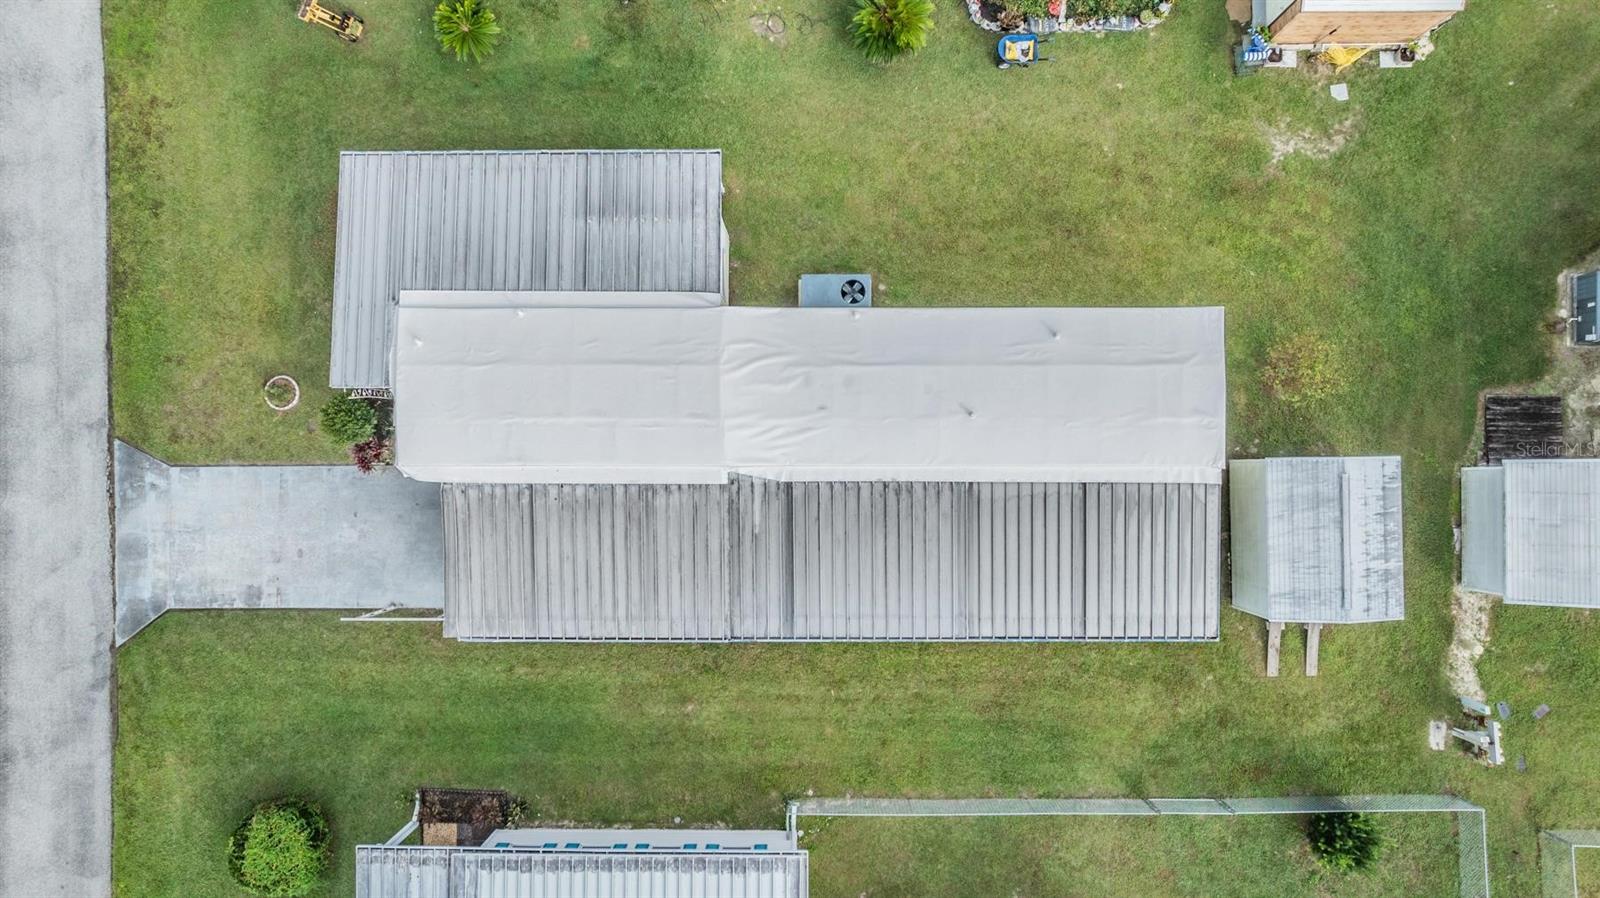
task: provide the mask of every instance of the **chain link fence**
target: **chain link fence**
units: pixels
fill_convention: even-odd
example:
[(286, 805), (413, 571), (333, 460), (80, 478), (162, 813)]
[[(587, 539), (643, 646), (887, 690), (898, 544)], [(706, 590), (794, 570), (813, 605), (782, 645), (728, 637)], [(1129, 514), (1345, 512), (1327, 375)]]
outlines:
[(1543, 898), (1578, 898), (1580, 886), (1577, 867), (1577, 850), (1583, 848), (1600, 849), (1600, 830), (1556, 830), (1540, 832), (1539, 845)]
[[(787, 827), (796, 834), (800, 817), (1118, 816), (1202, 816), (1297, 815), (1334, 812), (1391, 813), (1449, 813), (1455, 816), (1459, 853), (1459, 895), (1463, 898), (1490, 898), (1484, 809), (1457, 797), (1441, 795), (1368, 795), (1360, 796), (1292, 796), (1269, 798), (1097, 799), (948, 799), (816, 798), (789, 802)], [(1558, 893), (1550, 892), (1547, 885), (1546, 898), (1554, 898)], [(1576, 894), (1570, 889), (1562, 898)]]

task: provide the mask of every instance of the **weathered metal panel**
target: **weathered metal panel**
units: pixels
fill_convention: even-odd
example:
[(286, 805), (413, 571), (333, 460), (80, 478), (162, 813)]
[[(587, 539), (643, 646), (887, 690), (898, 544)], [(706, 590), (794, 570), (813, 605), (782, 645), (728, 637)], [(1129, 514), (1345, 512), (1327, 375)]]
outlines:
[(506, 485), (461, 484), (441, 490), (446, 550), (446, 635), (462, 639), (645, 640), (719, 640), (728, 638), (725, 583), (726, 508), (722, 487), (695, 485)]
[(784, 482), (736, 476), (728, 485), (446, 485), (442, 489), (447, 559), (446, 635), (463, 639), (755, 641), (1084, 640), (1203, 640), (1216, 638), (1218, 626), (1220, 486), (1213, 484), (1136, 484), (873, 482)]
[(1509, 460), (1504, 463), (1505, 563), (1505, 599), (1508, 603), (1600, 608), (1600, 459), (1542, 461)]
[(1249, 459), (1230, 462), (1228, 473), (1230, 516), (1231, 601), (1234, 607), (1262, 618), (1269, 617), (1268, 540), (1266, 501), (1266, 459)]
[(390, 387), (389, 361), (396, 294), (403, 289), (673, 291), (725, 294), (721, 210), (721, 153), (713, 150), (623, 151), (411, 152), (348, 152), (340, 154), (330, 383), (339, 388)]
[(719, 898), (804, 898), (808, 893), (807, 857), (804, 853), (719, 855), (614, 852), (585, 854), (491, 851), (456, 853), (452, 859), (450, 898), (643, 898), (681, 898), (685, 896), (715, 896)]
[(609, 898), (679, 898), (683, 896), (717, 896), (721, 898), (805, 898), (808, 894), (808, 858), (805, 852), (791, 851), (764, 853), (496, 850), (402, 846), (359, 846), (356, 850), (356, 898)]
[(453, 852), (450, 848), (364, 846), (356, 848), (356, 875), (355, 898), (450, 898), (450, 863)]
[(1272, 621), (1341, 623), (1403, 619), (1404, 605), (1401, 464), (1398, 457), (1358, 458), (1278, 458), (1234, 463), (1230, 488), (1238, 492), (1233, 501), (1234, 605)]
[(1461, 573), (1462, 585), (1467, 589), (1503, 596), (1506, 586), (1505, 469), (1500, 466), (1464, 468), (1461, 472), (1461, 520), (1462, 528)]

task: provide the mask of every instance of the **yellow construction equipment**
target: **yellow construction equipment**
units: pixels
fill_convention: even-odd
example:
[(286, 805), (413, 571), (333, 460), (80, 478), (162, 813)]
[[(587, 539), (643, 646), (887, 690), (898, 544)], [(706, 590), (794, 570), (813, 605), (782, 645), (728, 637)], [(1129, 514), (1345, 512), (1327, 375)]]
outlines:
[(322, 6), (315, 0), (301, 0), (297, 14), (300, 20), (308, 23), (319, 24), (334, 30), (342, 40), (355, 43), (360, 38), (364, 28), (364, 21), (358, 16), (348, 11), (337, 13)]
[(1373, 48), (1348, 48), (1335, 44), (1330, 46), (1319, 55), (1322, 60), (1335, 66), (1336, 72), (1342, 71), (1347, 68), (1368, 53)]

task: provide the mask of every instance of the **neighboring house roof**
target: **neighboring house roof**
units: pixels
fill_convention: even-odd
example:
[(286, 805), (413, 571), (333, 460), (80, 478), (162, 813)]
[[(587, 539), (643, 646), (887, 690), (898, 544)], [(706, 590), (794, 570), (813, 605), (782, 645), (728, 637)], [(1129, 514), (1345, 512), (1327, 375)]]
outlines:
[(405, 294), (400, 305), (395, 370), (396, 465), (410, 477), (445, 482), (576, 483), (720, 483), (733, 473), (783, 480), (857, 480), (1218, 483), (1224, 463), (1226, 402), (1222, 309), (965, 308), (961, 309), (525, 308), (425, 304)]
[(615, 898), (678, 898), (682, 896), (726, 896), (730, 898), (805, 898), (808, 894), (808, 865), (805, 851), (740, 852), (552, 851), (439, 848), (412, 846), (361, 846), (356, 849), (356, 898), (573, 898), (577, 896), (609, 896)]
[(626, 641), (1203, 640), (1218, 636), (1220, 485), (1189, 483), (784, 482), (736, 476), (728, 485), (447, 485), (442, 489), (446, 550), (445, 636), (468, 640)]
[(491, 152), (345, 152), (340, 155), (330, 381), (335, 388), (388, 388), (395, 299), (400, 290), (595, 291), (663, 291), (726, 295), (726, 239), (721, 216), (721, 153), (713, 150), (587, 150)]
[(1507, 603), (1600, 608), (1600, 459), (1570, 459), (1566, 460), (1507, 460), (1498, 468), (1472, 468), (1463, 470), (1463, 584), (1466, 588), (1503, 595)]
[(1232, 461), (1229, 472), (1233, 605), (1265, 619), (1284, 622), (1341, 623), (1404, 619), (1404, 601), (1401, 460), (1397, 457), (1350, 457), (1342, 458), (1278, 458)]

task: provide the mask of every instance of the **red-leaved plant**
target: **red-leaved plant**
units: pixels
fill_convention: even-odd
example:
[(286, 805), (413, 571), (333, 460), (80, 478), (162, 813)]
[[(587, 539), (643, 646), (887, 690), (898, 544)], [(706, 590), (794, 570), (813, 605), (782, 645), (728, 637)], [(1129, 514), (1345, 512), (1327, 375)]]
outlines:
[(350, 448), (351, 459), (360, 472), (364, 474), (372, 473), (376, 466), (389, 463), (391, 459), (391, 449), (386, 441), (375, 438), (353, 444)]

